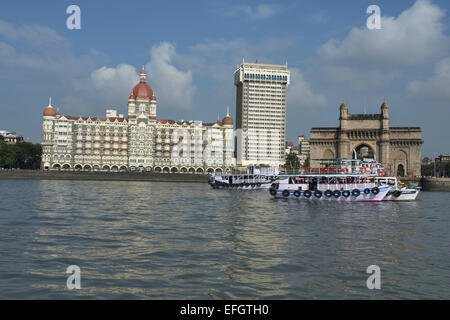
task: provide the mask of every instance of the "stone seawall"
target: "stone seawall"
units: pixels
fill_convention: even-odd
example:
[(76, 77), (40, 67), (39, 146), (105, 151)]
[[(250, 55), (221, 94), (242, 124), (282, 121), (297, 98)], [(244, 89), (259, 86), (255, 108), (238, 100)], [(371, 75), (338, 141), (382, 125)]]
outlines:
[(416, 178), (402, 177), (404, 178), (399, 178), (401, 181), (408, 185), (418, 186), (422, 187), (423, 192), (424, 191), (437, 191), (450, 192), (450, 178)]
[(30, 170), (0, 170), (0, 179), (7, 180), (7, 179), (22, 180), (69, 180), (92, 181), (145, 181), (168, 182), (190, 182), (205, 183), (208, 181), (209, 175), (201, 174), (179, 174), (135, 172), (108, 172), (76, 172), (54, 171)]
[(422, 178), (421, 181), (421, 185), (423, 190), (426, 191), (437, 191), (450, 192), (450, 178)]
[[(111, 172), (76, 172), (54, 171), (30, 170), (0, 170), (0, 180), (6, 180), (10, 179), (17, 180), (68, 180), (91, 181), (144, 181), (167, 182), (185, 182), (206, 183), (210, 175), (202, 174), (183, 174), (134, 172), (119, 172), (115, 173)], [(404, 182), (409, 185), (421, 186), (424, 191), (439, 191), (450, 192), (450, 178), (399, 178)]]
[(399, 177), (400, 181), (403, 182), (408, 185), (417, 186), (421, 186), (421, 178), (411, 177)]

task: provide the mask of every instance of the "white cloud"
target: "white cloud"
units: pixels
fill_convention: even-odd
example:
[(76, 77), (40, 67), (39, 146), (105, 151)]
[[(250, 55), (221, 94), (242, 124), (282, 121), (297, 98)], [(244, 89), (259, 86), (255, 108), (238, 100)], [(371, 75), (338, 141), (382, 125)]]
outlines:
[(47, 73), (53, 73), (65, 76), (77, 77), (85, 74), (86, 71), (93, 67), (93, 60), (91, 56), (77, 56), (73, 54), (70, 45), (67, 40), (52, 29), (47, 27), (38, 25), (26, 26), (17, 26), (0, 19), (0, 60), (0, 65), (6, 67), (2, 71), (5, 73), (17, 72), (18, 69), (29, 69)]
[(45, 26), (36, 25), (30, 26), (15, 26), (5, 21), (0, 19), (0, 36), (12, 41), (18, 41), (26, 43), (28, 45), (44, 47), (55, 47), (68, 46), (68, 43), (65, 38), (60, 35), (55, 31)]
[(350, 86), (352, 90), (365, 91), (371, 91), (374, 89), (387, 89), (393, 81), (401, 77), (401, 73), (395, 70), (383, 72), (378, 70), (369, 68), (367, 69), (362, 69), (344, 65), (327, 64), (319, 67), (318, 69), (326, 80), (331, 83), (338, 86)]
[(413, 100), (417, 102), (428, 102), (432, 105), (436, 103), (450, 103), (450, 58), (448, 57), (438, 62), (435, 66), (433, 75), (424, 81), (413, 81), (408, 83), (405, 90), (406, 97), (410, 100)]
[(291, 76), (291, 83), (288, 89), (287, 97), (288, 101), (289, 108), (305, 108), (316, 107), (325, 105), (326, 99), (324, 95), (317, 93), (313, 91), (310, 85), (304, 78), (302, 74), (299, 69), (295, 68), (290, 68)]
[(449, 38), (443, 34), (444, 26), (441, 20), (444, 16), (444, 11), (427, 0), (418, 0), (414, 5), (401, 13), (397, 18), (381, 16), (381, 30), (370, 30), (365, 27), (352, 29), (345, 39), (341, 41), (331, 39), (318, 49), (319, 56), (322, 60), (331, 62), (357, 64), (377, 67), (402, 65), (411, 66), (422, 64), (439, 55), (445, 55), (448, 51)]
[[(91, 73), (91, 81), (94, 86), (98, 89), (103, 90), (117, 90), (121, 88), (127, 87), (129, 88), (137, 83), (139, 79), (136, 72), (136, 68), (126, 64), (119, 64), (116, 68), (112, 68), (102, 67), (96, 70)], [(127, 89), (128, 92), (131, 89)]]
[(178, 69), (173, 65), (172, 61), (176, 54), (175, 50), (175, 46), (167, 42), (162, 42), (160, 45), (152, 47), (150, 54), (151, 54), (151, 60), (146, 66), (149, 74), (147, 79), (155, 91), (155, 95), (158, 101), (158, 105), (164, 108), (191, 108), (193, 104), (193, 96), (196, 89), (193, 83), (192, 75), (192, 71), (183, 71)]
[(267, 4), (261, 4), (254, 7), (247, 5), (237, 5), (226, 11), (225, 15), (232, 16), (240, 16), (244, 15), (254, 20), (262, 20), (270, 17), (277, 13), (279, 10), (278, 6)]
[[(243, 57), (247, 61), (254, 61), (257, 59), (262, 63), (274, 63), (272, 55), (278, 57), (283, 55), (285, 51), (295, 46), (299, 37), (276, 37), (266, 36), (256, 41), (251, 43), (239, 38), (227, 40), (228, 39), (219, 39), (209, 40), (189, 46), (190, 53), (183, 56), (177, 56), (177, 60), (190, 67), (197, 73), (206, 73), (210, 76), (216, 77), (217, 80), (230, 81), (224, 74), (232, 74), (236, 68), (236, 64), (242, 62)], [(282, 60), (275, 63), (283, 63), (286, 61)]]
[[(192, 82), (192, 71), (180, 71), (172, 63), (172, 59), (176, 55), (175, 48), (171, 43), (164, 42), (159, 45), (152, 47), (150, 53), (150, 61), (146, 64), (147, 82), (153, 89), (158, 102), (158, 108), (173, 109), (191, 108), (193, 103), (193, 95), (195, 91), (195, 87)], [(139, 82), (139, 74), (140, 70), (128, 64), (120, 64), (115, 67), (108, 67), (104, 66), (93, 71), (87, 81), (83, 80), (78, 81), (75, 85), (79, 95), (87, 97), (92, 101), (95, 101), (98, 105), (95, 109), (101, 112), (102, 108), (114, 106), (123, 111), (132, 88)], [(76, 100), (71, 98), (67, 100), (69, 103)]]
[(93, 95), (101, 101), (103, 105), (112, 106), (121, 101), (126, 101), (130, 93), (132, 87), (138, 83), (139, 78), (135, 67), (125, 64), (120, 64), (115, 68), (101, 67), (91, 73), (88, 85), (89, 93)]
[(329, 18), (327, 14), (323, 11), (319, 11), (309, 15), (306, 18), (307, 20), (313, 23), (318, 23), (323, 24), (328, 22)]

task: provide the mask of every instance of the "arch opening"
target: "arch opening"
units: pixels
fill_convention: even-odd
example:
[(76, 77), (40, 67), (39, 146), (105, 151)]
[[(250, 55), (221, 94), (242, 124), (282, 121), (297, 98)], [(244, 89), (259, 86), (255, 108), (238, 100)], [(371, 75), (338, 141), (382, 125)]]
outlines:
[(397, 168), (397, 176), (400, 177), (404, 177), (405, 175), (405, 170), (403, 164), (399, 164)]
[(353, 155), (356, 156), (357, 159), (361, 159), (361, 160), (365, 158), (370, 159), (374, 159), (375, 157), (375, 153), (373, 149), (373, 148), (366, 144), (359, 144), (353, 151)]

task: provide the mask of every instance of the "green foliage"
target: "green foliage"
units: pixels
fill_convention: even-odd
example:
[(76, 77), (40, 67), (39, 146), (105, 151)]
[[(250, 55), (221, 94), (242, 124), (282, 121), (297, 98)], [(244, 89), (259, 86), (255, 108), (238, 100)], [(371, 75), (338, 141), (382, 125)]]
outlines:
[(0, 141), (0, 168), (9, 168), (32, 169), (39, 169), (41, 164), (42, 148), (40, 144), (34, 144), (26, 142), (14, 145), (7, 145), (4, 141)]
[(285, 166), (288, 167), (299, 167), (300, 165), (297, 155), (294, 153), (289, 153), (286, 157), (286, 161)]
[[(450, 177), (450, 163), (448, 162), (436, 162), (436, 176), (439, 177)], [(421, 168), (421, 175), (424, 176), (434, 176), (435, 169), (434, 167), (434, 163), (432, 163), (428, 165), (422, 165)]]
[(304, 167), (309, 168), (310, 166), (310, 158), (309, 157), (305, 160)]

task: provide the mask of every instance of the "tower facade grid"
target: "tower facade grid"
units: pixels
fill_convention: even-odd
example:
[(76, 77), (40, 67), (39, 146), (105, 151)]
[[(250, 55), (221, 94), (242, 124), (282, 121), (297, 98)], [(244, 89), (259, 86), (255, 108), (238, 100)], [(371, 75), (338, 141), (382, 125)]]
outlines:
[(234, 73), (234, 83), (236, 87), (236, 139), (235, 144), (237, 165), (242, 166), (253, 164), (280, 165), (284, 163), (284, 147), (286, 135), (286, 91), (290, 81), (290, 73), (286, 65), (278, 65), (243, 62)]

